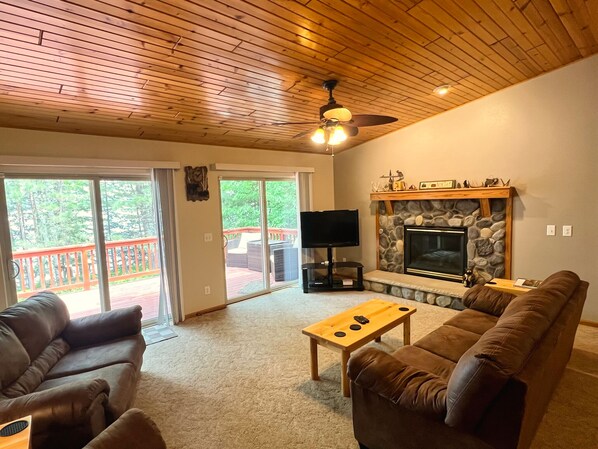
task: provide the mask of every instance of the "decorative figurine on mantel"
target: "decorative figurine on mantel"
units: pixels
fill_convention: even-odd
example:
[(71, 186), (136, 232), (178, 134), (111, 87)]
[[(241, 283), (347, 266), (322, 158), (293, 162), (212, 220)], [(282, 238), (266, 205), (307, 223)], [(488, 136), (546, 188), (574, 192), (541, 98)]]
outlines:
[(406, 190), (406, 184), (404, 180), (404, 176), (402, 172), (398, 170), (396, 172), (396, 177), (393, 183), (393, 191), (401, 191)]
[[(406, 186), (403, 173), (399, 170), (396, 170), (396, 175), (392, 175), (392, 170), (389, 170), (389, 175), (382, 175), (380, 178), (388, 181), (384, 181), (382, 185), (384, 186), (383, 191), (398, 191), (405, 190)], [(374, 188), (374, 183), (372, 183), (372, 187)], [(378, 184), (377, 187), (381, 187)]]
[(497, 178), (486, 178), (485, 182), (484, 183), (484, 187), (493, 187), (498, 186), (499, 182), (499, 179)]

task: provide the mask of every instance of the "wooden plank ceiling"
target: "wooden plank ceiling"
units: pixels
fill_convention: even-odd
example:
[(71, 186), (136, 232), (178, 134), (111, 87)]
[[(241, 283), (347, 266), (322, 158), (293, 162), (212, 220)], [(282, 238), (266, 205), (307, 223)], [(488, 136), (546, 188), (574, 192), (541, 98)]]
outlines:
[[(598, 52), (598, 0), (189, 0), (0, 0), (0, 126), (242, 147), (322, 153), (323, 149), (306, 137), (293, 139), (294, 135), (311, 126), (273, 126), (275, 122), (319, 120), (318, 108), (328, 100), (321, 81), (333, 78), (340, 80), (334, 98), (354, 113), (391, 115), (400, 118), (396, 123), (360, 129), (360, 133), (335, 149), (340, 151)], [(451, 92), (442, 98), (432, 93), (434, 87), (449, 83)]]

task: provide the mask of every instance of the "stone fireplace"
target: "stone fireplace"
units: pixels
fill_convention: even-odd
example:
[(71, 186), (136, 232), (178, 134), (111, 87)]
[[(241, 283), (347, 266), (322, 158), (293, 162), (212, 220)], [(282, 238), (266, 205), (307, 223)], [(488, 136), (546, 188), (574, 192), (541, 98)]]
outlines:
[(460, 282), (467, 266), (467, 255), (466, 251), (467, 235), (467, 227), (411, 226), (404, 225), (404, 272), (408, 274)]
[(513, 210), (513, 199), (516, 194), (515, 188), (508, 186), (496, 187), (484, 187), (383, 192), (371, 192), (370, 199), (376, 202), (377, 238), (377, 269), (364, 274), (364, 285), (366, 289), (399, 297), (461, 310), (463, 306), (461, 299), (467, 288), (456, 282), (446, 282), (431, 276), (427, 279), (409, 274), (411, 254), (404, 254), (413, 250), (413, 241), (407, 242), (409, 229), (442, 228), (457, 231), (459, 235), (457, 243), (437, 243), (434, 238), (423, 245), (426, 261), (438, 266), (455, 263), (451, 270), (461, 274), (468, 267), (474, 269), (478, 276), (487, 280), (493, 277), (511, 278), (511, 253)]
[[(466, 268), (474, 269), (480, 276), (488, 278), (497, 277), (505, 277), (506, 269), (506, 230), (507, 226), (506, 213), (507, 199), (495, 198), (488, 206), (486, 213), (482, 216), (481, 201), (472, 199), (446, 199), (432, 200), (380, 201), (378, 215), (378, 266), (380, 270), (399, 273), (408, 273), (405, 263), (405, 229), (416, 229), (420, 227), (449, 228), (459, 229), (463, 234), (463, 241), (465, 248), (466, 263), (459, 268), (460, 273), (451, 272), (460, 278)], [(444, 251), (440, 249), (433, 255), (436, 264), (451, 264), (450, 258), (455, 258), (453, 251)], [(441, 261), (443, 254), (448, 258)], [(393, 210), (386, 210), (390, 205)]]

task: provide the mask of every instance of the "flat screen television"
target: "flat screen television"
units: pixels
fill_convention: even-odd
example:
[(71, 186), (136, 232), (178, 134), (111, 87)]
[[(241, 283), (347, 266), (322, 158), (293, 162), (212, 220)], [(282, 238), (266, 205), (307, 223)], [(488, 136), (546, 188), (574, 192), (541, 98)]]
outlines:
[(315, 211), (301, 212), (300, 217), (301, 227), (302, 248), (325, 248), (340, 247), (359, 246), (359, 219), (357, 210), (330, 210), (326, 211)]

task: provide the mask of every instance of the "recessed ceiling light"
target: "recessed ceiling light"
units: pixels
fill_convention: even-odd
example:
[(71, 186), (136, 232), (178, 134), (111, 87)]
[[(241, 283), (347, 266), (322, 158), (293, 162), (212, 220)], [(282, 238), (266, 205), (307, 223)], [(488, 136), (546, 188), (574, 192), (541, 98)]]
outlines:
[(449, 91), (451, 86), (447, 84), (436, 87), (433, 91), (436, 94), (442, 96), (446, 95)]

